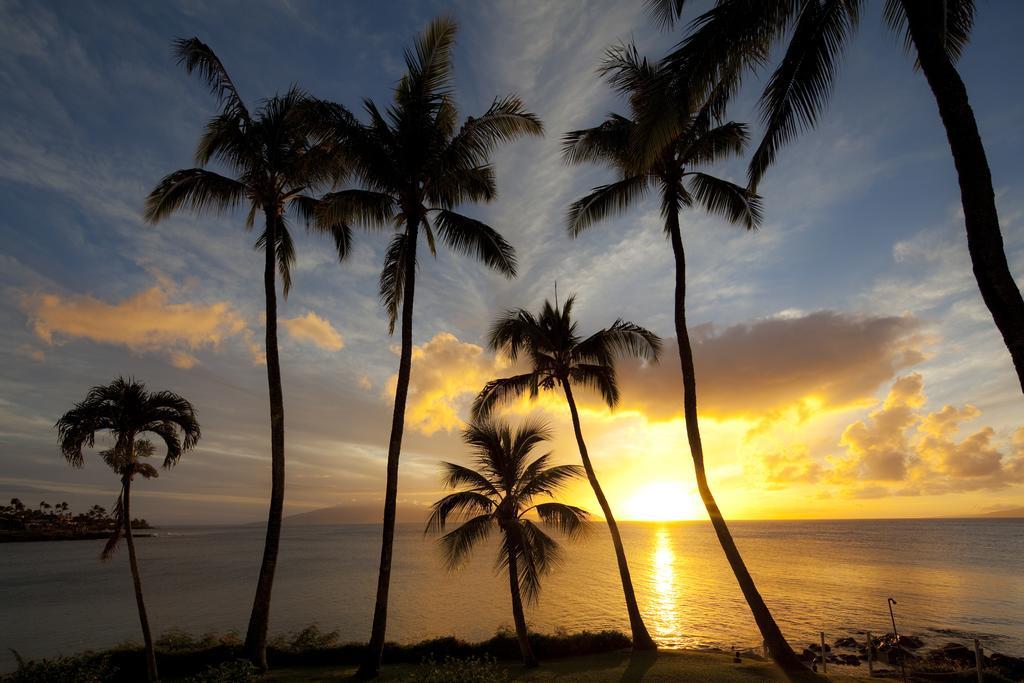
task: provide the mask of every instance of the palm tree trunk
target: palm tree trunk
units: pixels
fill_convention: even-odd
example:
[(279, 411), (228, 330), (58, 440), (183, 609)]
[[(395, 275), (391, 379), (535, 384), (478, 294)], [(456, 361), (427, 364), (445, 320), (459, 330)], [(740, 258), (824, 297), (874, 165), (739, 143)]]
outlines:
[(269, 624), (271, 596), (278, 555), (282, 523), (285, 477), (284, 427), (283, 395), (281, 379), (277, 334), (276, 261), (277, 213), (267, 209), (266, 222), (265, 268), (264, 277), (266, 308), (266, 359), (269, 393), (271, 433), (272, 485), (264, 552), (244, 647), (248, 657), (261, 669), (267, 669), (266, 648)]
[(709, 487), (704, 466), (703, 452), (697, 416), (697, 403), (694, 365), (685, 316), (685, 255), (681, 238), (678, 214), (670, 210), (667, 221), (676, 265), (675, 300), (675, 323), (684, 388), (684, 414), (688, 439), (699, 492), (718, 538), (773, 660), (785, 670), (794, 671), (805, 669), (786, 640), (762, 598), (741, 556)]
[(642, 618), (637, 602), (624, 549), (619, 531), (611, 509), (594, 471), (582, 433), (579, 416), (569, 382), (563, 379), (563, 388), (569, 406), (576, 438), (585, 471), (603, 514), (612, 537), (632, 633), (633, 649), (640, 651), (652, 651), (657, 649), (657, 645), (649, 633)]
[(530, 644), (520, 591), (517, 562), (514, 552), (510, 551), (508, 555), (509, 559), (508, 566), (509, 580), (513, 615), (516, 633), (525, 667), (536, 667), (540, 664), (534, 655)]
[(974, 273), (981, 294), (1009, 351), (1021, 386), (1024, 391), (1024, 300), (1009, 268), (1002, 239), (991, 175), (984, 148), (964, 83), (942, 46), (941, 25), (945, 3), (932, 0), (903, 0), (911, 36), (917, 49), (919, 63), (936, 100), (957, 171), (965, 220), (966, 235)]
[(380, 669), (386, 632), (389, 591), (396, 517), (399, 463), (404, 426), (404, 420), (411, 370), (413, 311), (415, 280), (416, 250), (418, 235), (418, 222), (410, 220), (407, 227), (409, 242), (406, 257), (402, 299), (401, 344), (400, 359), (387, 464), (382, 542), (375, 607), (370, 640), (366, 657), (356, 674), (361, 678), (374, 678)]
[(135, 596), (143, 635), (147, 668), (147, 680), (151, 682), (159, 681), (158, 676), (154, 646), (143, 597), (141, 579), (136, 554), (131, 526), (130, 493), (131, 475), (125, 475), (122, 479), (123, 492), (122, 499), (123, 519), (126, 542), (128, 548), (130, 568), (132, 574)]

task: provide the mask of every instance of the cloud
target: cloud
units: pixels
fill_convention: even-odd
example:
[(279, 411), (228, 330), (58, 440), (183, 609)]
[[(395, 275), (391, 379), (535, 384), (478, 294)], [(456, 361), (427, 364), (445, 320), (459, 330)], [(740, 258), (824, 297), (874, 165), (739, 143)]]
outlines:
[[(505, 365), (478, 345), (461, 341), (451, 333), (440, 332), (423, 345), (413, 347), (411, 376), (406, 415), (406, 425), (428, 436), (440, 430), (451, 431), (463, 426), (461, 415), (467, 414), (469, 404), (485, 383), (500, 374)], [(392, 375), (387, 384), (387, 398), (393, 398), (398, 375)]]
[(747, 463), (748, 477), (766, 483), (765, 489), (774, 490), (783, 489), (794, 483), (814, 483), (820, 480), (824, 472), (824, 466), (811, 456), (807, 447), (801, 445), (773, 452), (761, 454)]
[[(697, 375), (698, 403), (701, 414), (716, 417), (761, 417), (790, 406), (807, 403), (817, 408), (840, 408), (871, 400), (873, 393), (898, 372), (925, 359), (921, 349), (929, 340), (921, 333), (921, 322), (910, 316), (861, 316), (828, 311), (766, 319), (734, 325), (718, 331), (713, 325), (701, 325), (690, 331)], [(672, 419), (682, 415), (682, 385), (675, 340), (666, 344), (660, 365), (648, 365), (633, 361), (620, 363), (619, 375), (624, 409), (638, 409), (652, 419)]]
[[(199, 360), (190, 352), (203, 348), (217, 348), (226, 339), (239, 335), (251, 342), (252, 336), (244, 318), (230, 303), (223, 301), (207, 304), (186, 302), (172, 303), (170, 299), (174, 286), (160, 277), (157, 284), (119, 302), (109, 303), (90, 295), (63, 295), (48, 293), (36, 293), (22, 296), (22, 308), (28, 314), (30, 328), (39, 339), (51, 347), (68, 339), (87, 339), (98, 343), (118, 345), (142, 353), (165, 352), (175, 367), (192, 368)], [(257, 360), (258, 347), (250, 343), (250, 349)]]
[(340, 333), (328, 321), (310, 310), (306, 315), (293, 318), (282, 318), (281, 323), (293, 340), (311, 343), (322, 349), (330, 351), (338, 351), (344, 347), (344, 341)]
[(981, 410), (971, 405), (958, 406), (946, 405), (936, 411), (925, 413), (918, 410), (927, 403), (922, 377), (915, 373), (897, 379), (882, 406), (844, 429), (840, 442), (847, 454), (834, 460), (835, 465), (829, 476), (833, 483), (853, 486), (851, 493), (857, 497), (873, 497), (881, 490), (890, 495), (914, 495), (1001, 488), (1011, 484), (1024, 482), (1024, 428), (1017, 429), (1009, 444), (1009, 454), (1005, 454), (996, 446), (997, 434), (991, 426), (984, 426), (958, 439), (963, 424), (981, 418)]

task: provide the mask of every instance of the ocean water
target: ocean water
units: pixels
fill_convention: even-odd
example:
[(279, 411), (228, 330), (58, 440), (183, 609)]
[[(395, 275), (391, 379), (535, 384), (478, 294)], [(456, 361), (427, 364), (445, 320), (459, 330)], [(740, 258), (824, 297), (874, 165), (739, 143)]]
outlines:
[[(986, 649), (1024, 656), (1024, 520), (896, 520), (870, 521), (732, 522), (731, 528), (756, 582), (786, 636), (798, 648), (816, 641), (820, 630), (829, 638), (890, 630), (886, 598), (895, 598), (897, 626), (934, 644), (979, 637)], [(0, 672), (14, 668), (13, 648), (26, 657), (54, 656), (141, 639), (124, 548), (106, 564), (98, 560), (102, 541), (0, 544)], [(663, 647), (757, 647), (761, 640), (709, 522), (620, 524), (639, 601), (651, 633)], [(157, 536), (137, 541), (150, 621), (157, 634), (177, 627), (196, 634), (245, 630), (264, 537), (259, 527), (161, 528)], [(380, 528), (371, 524), (285, 528), (274, 592), (271, 631), (292, 632), (314, 623), (326, 630), (337, 630), (343, 640), (365, 640), (369, 633), (380, 541)], [(512, 624), (507, 582), (494, 574), (494, 544), (481, 546), (469, 565), (451, 576), (444, 570), (436, 543), (417, 525), (399, 525), (393, 570), (388, 637), (404, 643), (442, 635), (481, 640)], [(629, 629), (607, 528), (597, 523), (589, 539), (563, 546), (564, 563), (545, 580), (539, 604), (528, 608), (527, 618), (534, 630)]]

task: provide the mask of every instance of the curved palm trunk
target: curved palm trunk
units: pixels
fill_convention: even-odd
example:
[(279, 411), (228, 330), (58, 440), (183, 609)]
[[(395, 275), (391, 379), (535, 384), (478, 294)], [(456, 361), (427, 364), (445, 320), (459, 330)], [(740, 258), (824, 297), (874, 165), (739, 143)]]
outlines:
[(399, 464), (404, 425), (404, 420), (411, 370), (413, 307), (415, 284), (415, 259), (418, 225), (411, 220), (407, 228), (410, 238), (404, 276), (402, 308), (400, 361), (397, 381), (387, 465), (382, 544), (375, 607), (370, 640), (366, 657), (356, 674), (362, 678), (376, 677), (380, 667), (386, 633), (387, 613), (396, 516)]
[(147, 680), (151, 682), (158, 681), (158, 676), (154, 646), (143, 597), (141, 579), (137, 561), (131, 524), (130, 499), (130, 493), (131, 475), (125, 475), (122, 480), (123, 489), (122, 500), (123, 519), (126, 542), (128, 548), (130, 568), (132, 575), (135, 595), (144, 641), (147, 670)]
[(684, 414), (689, 445), (693, 461), (699, 492), (718, 538), (773, 660), (786, 671), (806, 670), (784, 637), (759, 592), (737, 548), (726, 523), (708, 485), (704, 466), (702, 445), (697, 416), (697, 403), (694, 365), (685, 316), (685, 256), (680, 231), (678, 213), (670, 210), (667, 221), (676, 265), (675, 300), (675, 323), (684, 388)]
[(601, 508), (612, 538), (632, 633), (633, 649), (643, 651), (657, 650), (657, 645), (650, 635), (643, 621), (636, 599), (624, 549), (619, 531), (610, 506), (599, 483), (592, 465), (582, 433), (577, 409), (569, 382), (563, 379), (563, 388), (570, 410), (575, 434), (584, 468), (591, 486)]
[(965, 86), (956, 68), (942, 48), (941, 37), (935, 29), (935, 22), (943, 19), (933, 15), (946, 4), (928, 0), (903, 0), (911, 36), (917, 49), (919, 62), (937, 103), (957, 171), (965, 220), (966, 235), (974, 273), (980, 292), (1009, 351), (1021, 386), (1024, 391), (1024, 301), (1007, 263), (995, 202), (991, 175), (984, 148)]
[(523, 661), (526, 667), (536, 667), (540, 665), (533, 653), (529, 642), (528, 631), (524, 613), (519, 584), (517, 561), (514, 553), (509, 551), (508, 571), (514, 623)]
[(285, 475), (283, 396), (277, 338), (276, 257), (277, 215), (267, 210), (266, 215), (267, 236), (265, 250), (266, 257), (264, 278), (266, 307), (266, 359), (269, 393), (271, 430), (272, 485), (264, 552), (244, 647), (248, 657), (261, 669), (267, 669), (266, 647), (269, 624), (271, 596), (278, 555), (282, 521)]

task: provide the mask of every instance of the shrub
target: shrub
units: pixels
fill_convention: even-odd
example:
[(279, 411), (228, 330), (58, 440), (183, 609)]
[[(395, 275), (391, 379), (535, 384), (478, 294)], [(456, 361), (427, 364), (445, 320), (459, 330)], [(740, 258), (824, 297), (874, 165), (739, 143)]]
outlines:
[(186, 683), (248, 683), (259, 678), (260, 672), (252, 663), (246, 660), (239, 659), (229, 662), (208, 666), (197, 675), (186, 679)]
[(23, 660), (17, 651), (13, 651), (19, 665), (16, 671), (6, 676), (0, 676), (2, 683), (50, 683), (56, 681), (63, 683), (103, 683), (115, 676), (117, 669), (113, 667), (107, 657), (100, 655), (87, 655), (28, 661)]
[(496, 659), (485, 657), (481, 658), (471, 657), (463, 659), (447, 657), (440, 663), (430, 657), (425, 658), (416, 671), (409, 675), (408, 681), (418, 683), (502, 683), (508, 680), (508, 675), (506, 671), (497, 666)]

